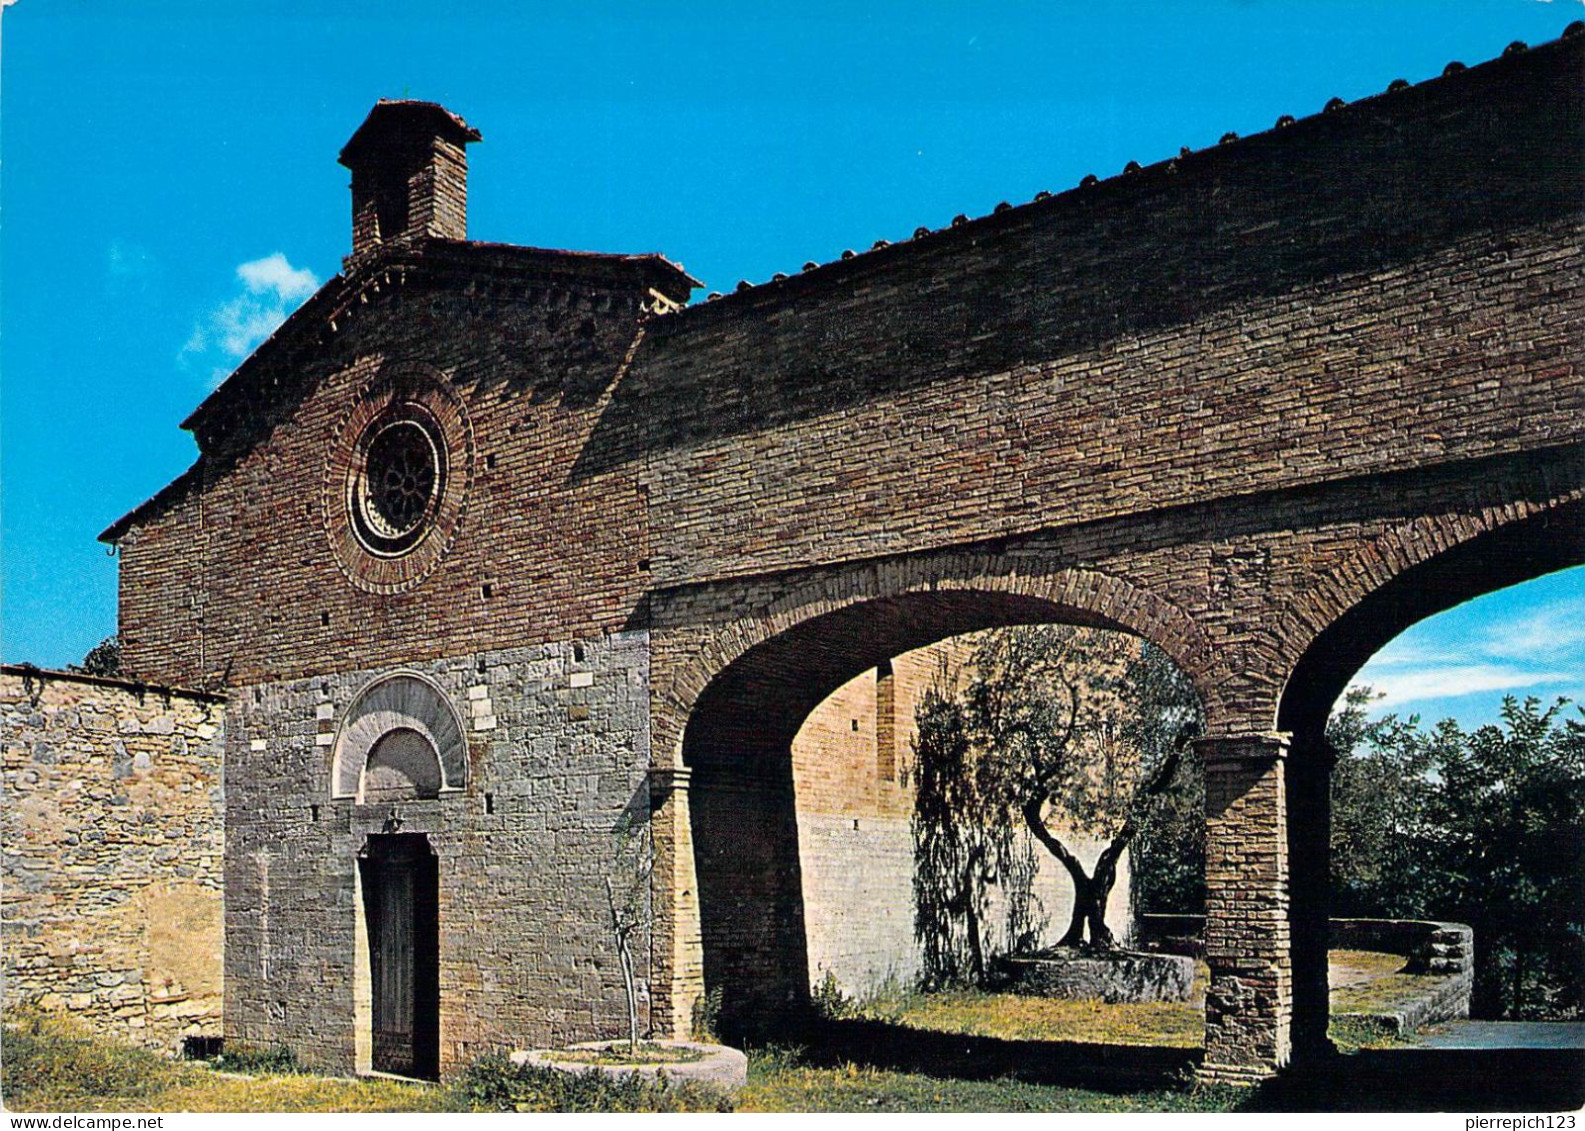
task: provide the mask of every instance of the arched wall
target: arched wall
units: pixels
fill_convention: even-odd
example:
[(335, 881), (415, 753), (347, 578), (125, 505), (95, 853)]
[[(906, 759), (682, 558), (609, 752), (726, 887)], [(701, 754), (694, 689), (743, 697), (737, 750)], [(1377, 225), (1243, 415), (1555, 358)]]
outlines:
[[(1443, 466), (1394, 478), (1362, 478), (1299, 492), (1258, 496), (958, 549), (657, 591), (651, 597), (651, 711), (658, 828), (657, 1009), (681, 1032), (705, 982), (704, 927), (711, 880), (694, 869), (711, 851), (748, 852), (742, 837), (707, 844), (711, 828), (751, 827), (781, 844), (761, 845), (767, 860), (797, 857), (783, 742), (820, 695), (887, 654), (956, 632), (1010, 623), (1059, 620), (1131, 630), (1161, 646), (1192, 679), (1207, 711), (1207, 736), (1199, 748), (1217, 795), (1208, 795), (1208, 884), (1224, 893), (1223, 912), (1212, 925), (1220, 982), (1208, 1013), (1208, 1046), (1219, 1049), (1211, 1071), (1239, 1078), (1287, 1061), (1294, 1010), (1325, 1027), (1325, 929), (1289, 928), (1307, 918), (1324, 924), (1328, 770), (1309, 733), (1347, 677), (1369, 654), (1368, 632), (1348, 632), (1358, 660), (1340, 676), (1317, 663), (1350, 624), (1391, 635), (1415, 619), (1473, 595), (1578, 560), (1585, 464), (1577, 450), (1553, 448), (1524, 456)], [(741, 923), (797, 891), (797, 875), (784, 875), (763, 894), (736, 891)], [(690, 817), (730, 775), (741, 796), (695, 821)], [(805, 975), (797, 955), (772, 979), (793, 988)], [(761, 915), (765, 946), (796, 927)]]
[(1026, 554), (952, 553), (845, 571), (836, 577), (817, 573), (789, 584), (775, 599), (716, 626), (703, 641), (690, 642), (687, 655), (663, 670), (652, 703), (653, 748), (658, 759), (670, 751), (683, 762), (685, 735), (697, 710), (716, 710), (747, 686), (815, 677), (789, 705), (789, 712), (802, 708), (798, 722), (832, 689), (881, 660), (956, 634), (1017, 623), (1062, 622), (1118, 629), (1138, 635), (1161, 647), (1194, 682), (1203, 699), (1208, 697), (1214, 652), (1210, 641), (1184, 609), (1114, 573), (1053, 564)]
[(1288, 674), (1276, 712), (1276, 729), (1292, 736), (1292, 753), (1286, 772), (1286, 831), (1290, 857), (1288, 914), (1293, 972), (1293, 1038), (1297, 1046), (1324, 1047), (1329, 1012), (1328, 951), (1330, 908), (1330, 775), (1334, 755), (1325, 742), (1326, 719), (1351, 678), (1377, 650), (1415, 623), (1470, 599), (1585, 561), (1585, 505), (1577, 488), (1554, 500), (1518, 500), (1461, 513), (1419, 517), (1390, 528), (1320, 579), (1275, 627), (1273, 636), (1287, 658)]
[(829, 579), (790, 592), (755, 618), (749, 631), (741, 620), (693, 656), (670, 689), (698, 687), (682, 730), (679, 753), (691, 780), (688, 798), (705, 988), (723, 990), (723, 1020), (738, 1030), (806, 1002), (810, 982), (791, 753), (792, 740), (807, 716), (831, 691), (878, 662), (945, 638), (981, 629), (1017, 624), (1059, 622), (1126, 630), (1160, 643), (1182, 666), (1184, 656), (1203, 663), (1211, 652), (1187, 614), (1119, 577), (1085, 569), (1043, 569), (1029, 558), (995, 561), (978, 556), (953, 562), (973, 567), (951, 575), (939, 564), (924, 577), (878, 571), (834, 594)]
[(1585, 493), (1577, 489), (1549, 501), (1520, 500), (1470, 513), (1419, 517), (1388, 530), (1358, 552), (1349, 562), (1321, 577), (1271, 632), (1289, 673), (1273, 720), (1280, 730), (1303, 734), (1324, 727), (1328, 713), (1348, 682), (1376, 650), (1419, 621), (1472, 599), (1585, 561)]
[(435, 681), (414, 671), (397, 671), (375, 678), (357, 693), (341, 723), (331, 750), (331, 797), (364, 800), (366, 764), (381, 742), (397, 732), (411, 732), (430, 748), (435, 759), (434, 775), (439, 779), (437, 793), (465, 789), (467, 774), (467, 742), (460, 716), (446, 692)]

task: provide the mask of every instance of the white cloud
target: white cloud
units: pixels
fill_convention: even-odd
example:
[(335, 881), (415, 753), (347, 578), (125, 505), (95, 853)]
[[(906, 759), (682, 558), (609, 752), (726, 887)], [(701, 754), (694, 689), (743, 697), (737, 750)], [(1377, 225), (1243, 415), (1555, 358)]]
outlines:
[(284, 321), (292, 308), (316, 291), (320, 281), (310, 269), (293, 267), (283, 253), (279, 252), (240, 264), (235, 270), (240, 292), (216, 305), (194, 328), (178, 354), (178, 362), (188, 369), (207, 367), (209, 388), (217, 386), (233, 369)]
[(1372, 703), (1376, 709), (1395, 707), (1402, 704), (1430, 700), (1452, 698), (1484, 692), (1509, 692), (1568, 683), (1578, 679), (1576, 674), (1551, 671), (1533, 671), (1501, 664), (1466, 664), (1427, 667), (1406, 671), (1394, 670), (1363, 672), (1356, 682), (1372, 687), (1382, 697)]
[(313, 272), (305, 268), (293, 268), (282, 253), (276, 252), (266, 257), (241, 264), (237, 269), (237, 276), (252, 294), (268, 294), (272, 292), (283, 302), (298, 302), (312, 294), (320, 283)]
[(117, 238), (111, 241), (107, 254), (107, 270), (111, 276), (125, 276), (141, 274), (150, 269), (154, 261), (148, 250), (140, 245)]
[(1481, 644), (1482, 651), (1488, 656), (1523, 661), (1545, 660), (1561, 653), (1576, 651), (1585, 645), (1585, 600), (1562, 600), (1547, 605), (1523, 615), (1491, 626)]
[(1433, 665), (1446, 656), (1446, 652), (1419, 644), (1407, 642), (1403, 636), (1392, 641), (1370, 658), (1369, 665), (1373, 671), (1385, 668), (1395, 668)]
[(157, 282), (161, 267), (149, 250), (141, 245), (117, 238), (111, 240), (106, 253), (104, 283), (106, 294), (117, 298), (136, 293), (149, 291)]

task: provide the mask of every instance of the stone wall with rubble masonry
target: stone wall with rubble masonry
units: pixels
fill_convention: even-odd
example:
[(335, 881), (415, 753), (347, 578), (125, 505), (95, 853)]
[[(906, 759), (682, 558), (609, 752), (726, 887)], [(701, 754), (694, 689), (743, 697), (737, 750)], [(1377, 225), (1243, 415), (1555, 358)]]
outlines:
[(4, 748), (3, 900), (4, 1002), (7, 1015), (24, 1006), (70, 1013), (101, 1032), (150, 1047), (174, 1051), (185, 1036), (219, 1036), (221, 1019), (222, 823), (221, 778), (223, 705), (217, 698), (8, 666), (0, 674), (0, 726)]

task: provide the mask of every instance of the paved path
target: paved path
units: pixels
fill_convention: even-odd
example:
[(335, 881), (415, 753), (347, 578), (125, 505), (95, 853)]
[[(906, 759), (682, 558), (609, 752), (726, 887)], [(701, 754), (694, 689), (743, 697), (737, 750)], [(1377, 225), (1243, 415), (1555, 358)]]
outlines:
[(1417, 1037), (1416, 1046), (1422, 1048), (1470, 1050), (1525, 1049), (1585, 1049), (1585, 1023), (1547, 1022), (1502, 1022), (1461, 1020), (1446, 1022), (1423, 1030)]

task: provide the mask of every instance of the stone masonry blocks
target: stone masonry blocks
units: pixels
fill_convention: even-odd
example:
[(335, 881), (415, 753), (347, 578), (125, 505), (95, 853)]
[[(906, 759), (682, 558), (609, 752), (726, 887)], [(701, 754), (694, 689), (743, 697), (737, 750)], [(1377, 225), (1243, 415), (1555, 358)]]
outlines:
[(224, 707), (219, 698), (7, 666), (0, 675), (0, 732), (4, 740), (3, 908), (4, 1004), (8, 1011), (25, 1004), (72, 1014), (99, 1032), (173, 1053), (184, 1036), (219, 1036), (221, 1013), (221, 766)]
[[(626, 813), (648, 820), (648, 636), (640, 632), (465, 656), (415, 666), (461, 709), (465, 703), (493, 702), (494, 727), (468, 732), (470, 769), (466, 789), (431, 800), (362, 805), (333, 795), (328, 751), (314, 744), (318, 715), (327, 704), (338, 719), (362, 689), (385, 673), (374, 670), (239, 688), (228, 736), (226, 1034), (239, 1040), (290, 1043), (308, 1065), (351, 1072), (359, 1022), (353, 989), (357, 976), (356, 856), (368, 835), (381, 831), (394, 814), (403, 832), (427, 834), (440, 868), (441, 1068), (445, 1073), (488, 1050), (609, 1037), (626, 1026), (620, 974), (606, 922), (604, 879), (616, 875), (617, 831)], [(639, 940), (639, 977), (649, 991), (649, 945)], [(268, 736), (266, 751), (252, 749), (255, 736)]]

